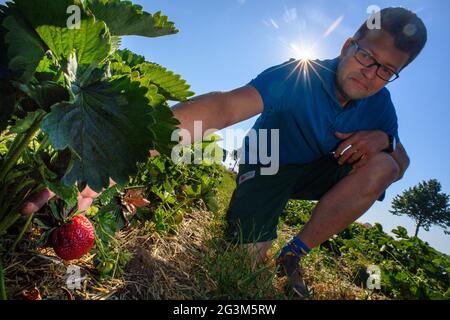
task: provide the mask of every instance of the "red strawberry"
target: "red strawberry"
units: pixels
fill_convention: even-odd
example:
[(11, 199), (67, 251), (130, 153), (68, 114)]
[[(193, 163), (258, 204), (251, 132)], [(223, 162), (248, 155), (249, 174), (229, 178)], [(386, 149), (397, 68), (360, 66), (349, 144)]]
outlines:
[(77, 215), (72, 219), (70, 223), (56, 229), (51, 234), (51, 240), (53, 248), (59, 257), (65, 260), (69, 260), (78, 259), (85, 254), (90, 251), (94, 243), (94, 229), (90, 221), (84, 215)]

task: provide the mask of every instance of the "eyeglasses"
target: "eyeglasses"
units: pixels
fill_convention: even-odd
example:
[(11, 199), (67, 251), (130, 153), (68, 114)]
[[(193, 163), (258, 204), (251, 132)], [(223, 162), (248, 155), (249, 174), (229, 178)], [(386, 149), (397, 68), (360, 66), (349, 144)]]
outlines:
[(353, 42), (357, 49), (354, 55), (355, 59), (362, 65), (367, 68), (373, 66), (377, 66), (376, 73), (378, 77), (384, 81), (388, 82), (392, 82), (399, 78), (399, 74), (388, 67), (380, 63), (368, 52), (359, 46), (357, 42), (354, 39)]

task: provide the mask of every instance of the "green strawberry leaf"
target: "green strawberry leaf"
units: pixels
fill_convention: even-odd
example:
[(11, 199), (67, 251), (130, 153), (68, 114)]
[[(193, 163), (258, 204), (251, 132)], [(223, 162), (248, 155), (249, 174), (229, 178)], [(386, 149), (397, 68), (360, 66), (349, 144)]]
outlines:
[(114, 203), (107, 204), (109, 205), (101, 207), (97, 213), (93, 218), (93, 223), (95, 227), (96, 235), (104, 244), (108, 244), (115, 236), (116, 232), (126, 225), (122, 215), (122, 210), (120, 206)]
[(64, 75), (61, 71), (61, 67), (59, 63), (55, 57), (54, 57), (50, 51), (47, 51), (46, 55), (42, 59), (36, 69), (35, 78), (37, 82), (43, 82), (47, 81), (50, 82), (54, 82), (61, 85), (61, 86), (65, 86)]
[(168, 17), (163, 15), (159, 12), (157, 12), (153, 15), (142, 10), (142, 6), (133, 4), (129, 1), (111, 0), (86, 0), (85, 2), (87, 9), (91, 11), (97, 19), (103, 20), (108, 26), (112, 35), (118, 36), (135, 35), (149, 37), (156, 37), (178, 33), (178, 31), (175, 27), (173, 22), (168, 21)]
[(194, 93), (188, 90), (191, 87), (178, 75), (157, 64), (153, 63), (146, 62), (137, 66), (136, 69), (141, 73), (142, 82), (146, 82), (149, 84), (157, 85), (158, 89), (158, 93), (164, 96), (167, 100), (182, 101), (186, 101), (188, 97), (192, 96)]
[(210, 191), (204, 195), (204, 200), (208, 210), (214, 213), (218, 213), (219, 211), (219, 206), (215, 195), (213, 191)]
[(143, 56), (139, 55), (138, 55), (127, 49), (123, 49), (125, 50), (119, 50), (116, 52), (116, 56), (123, 62), (131, 68), (132, 68), (140, 64), (145, 62), (145, 58)]
[(96, 66), (104, 61), (110, 54), (112, 50), (111, 37), (107, 28), (103, 22), (92, 19), (81, 20), (80, 29), (71, 29), (48, 25), (38, 27), (37, 32), (59, 62), (68, 61), (75, 53), (78, 65)]
[(160, 104), (155, 107), (152, 116), (155, 122), (149, 128), (152, 134), (154, 140), (155, 148), (158, 152), (165, 155), (170, 156), (172, 151), (172, 148), (179, 143), (176, 141), (171, 141), (173, 131), (177, 129), (177, 127), (180, 123), (174, 116), (172, 110), (168, 106), (164, 104)]
[(125, 183), (132, 174), (136, 173), (137, 169), (136, 162), (145, 160), (149, 150), (154, 147), (151, 135), (147, 127), (152, 122), (151, 109), (145, 96), (146, 90), (127, 78), (120, 78), (110, 81), (98, 81), (79, 88), (72, 102), (63, 102), (53, 106), (51, 112), (44, 119), (42, 126), (49, 136), (49, 140), (56, 150), (60, 150), (69, 147), (74, 152), (73, 162), (63, 178), (63, 182), (69, 186), (75, 183), (80, 187), (87, 184), (97, 192), (109, 186), (109, 176), (118, 183)]
[(8, 31), (5, 37), (5, 41), (8, 47), (9, 69), (18, 75), (21, 81), (26, 82), (30, 80), (44, 55), (46, 50), (44, 45), (34, 31), (26, 23), (22, 18), (17, 15), (8, 15), (3, 22), (3, 27)]
[[(42, 26), (56, 26), (62, 28), (66, 28), (71, 14), (68, 10), (70, 6), (75, 5), (81, 9), (82, 7), (81, 1), (77, 0), (15, 0), (11, 3), (8, 3), (8, 6), (18, 10), (34, 28), (38, 28)], [(83, 14), (83, 9), (79, 11)], [(83, 15), (79, 18), (82, 18), (86, 15)]]
[(111, 66), (110, 66), (112, 74), (115, 75), (132, 74), (132, 68), (144, 62), (145, 62), (145, 58), (142, 56), (136, 54), (126, 49), (124, 50), (117, 50), (114, 54), (114, 56), (111, 62)]
[(19, 119), (13, 127), (11, 127), (10, 131), (17, 134), (22, 134), (26, 132), (31, 128), (37, 119), (43, 115), (43, 111), (42, 110), (38, 110), (38, 111), (28, 113), (26, 117), (23, 119)]
[(116, 196), (118, 196), (119, 192), (119, 189), (117, 185), (115, 185), (107, 189), (103, 192), (95, 199), (95, 203), (97, 203), (102, 207), (107, 205), (111, 203)]
[(46, 186), (53, 192), (61, 199), (70, 207), (73, 207), (77, 205), (77, 201), (78, 191), (76, 187), (77, 186), (73, 186), (69, 187), (62, 184), (57, 181), (53, 182), (49, 180), (45, 179), (44, 179)]
[(27, 83), (29, 84), (17, 84), (18, 88), (23, 92), (29, 96), (39, 107), (47, 111), (49, 111), (52, 105), (58, 102), (65, 101), (69, 101), (69, 93), (66, 88), (62, 87), (58, 83), (51, 81), (44, 81), (37, 84)]
[[(137, 64), (145, 58), (137, 55), (125, 50), (115, 53), (115, 62), (113, 62), (111, 68), (114, 74), (129, 74), (132, 80), (139, 82), (141, 86), (147, 88), (146, 98), (149, 100), (149, 105), (153, 107), (154, 111), (152, 114), (153, 123), (149, 125), (154, 141), (156, 149), (161, 153), (170, 156), (172, 149), (178, 142), (171, 141), (171, 137), (173, 132), (180, 123), (174, 116), (172, 111), (165, 101), (166, 99), (159, 91), (166, 91), (161, 89), (156, 85), (152, 83), (152, 80), (164, 86), (170, 90), (175, 87), (165, 86), (168, 82), (161, 81), (164, 79), (158, 79), (153, 73), (148, 76), (135, 70), (144, 64)], [(183, 83), (182, 85), (189, 87), (179, 76), (172, 74), (174, 82)]]

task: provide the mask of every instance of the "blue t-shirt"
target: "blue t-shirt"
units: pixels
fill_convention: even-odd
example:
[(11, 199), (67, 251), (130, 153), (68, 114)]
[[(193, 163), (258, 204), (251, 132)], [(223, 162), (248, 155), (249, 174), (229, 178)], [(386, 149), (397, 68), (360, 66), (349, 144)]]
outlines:
[(265, 108), (251, 129), (268, 129), (261, 134), (256, 134), (256, 143), (250, 143), (249, 134), (244, 140), (245, 163), (252, 163), (248, 159), (256, 159), (258, 164), (268, 164), (260, 161), (259, 152), (260, 139), (267, 139), (268, 149), (261, 152), (270, 156), (271, 140), (270, 129), (279, 129), (279, 165), (307, 163), (318, 159), (328, 154), (336, 149), (342, 141), (334, 135), (336, 131), (346, 133), (367, 130), (381, 130), (396, 137), (399, 142), (396, 111), (391, 100), (389, 91), (385, 88), (368, 98), (350, 101), (344, 109), (338, 102), (335, 91), (335, 77), (339, 58), (329, 60), (316, 60), (306, 64), (294, 59), (288, 61), (280, 65), (272, 67), (264, 71), (249, 83), (258, 91), (262, 98)]

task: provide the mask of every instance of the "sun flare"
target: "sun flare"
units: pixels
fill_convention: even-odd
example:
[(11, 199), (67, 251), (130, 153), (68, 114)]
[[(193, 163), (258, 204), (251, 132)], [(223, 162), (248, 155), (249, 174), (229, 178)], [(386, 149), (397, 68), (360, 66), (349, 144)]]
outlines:
[(299, 47), (296, 45), (292, 43), (291, 42), (291, 47), (294, 51), (295, 52), (295, 56), (298, 60), (305, 61), (312, 60), (316, 58), (316, 53), (313, 48), (314, 47)]

